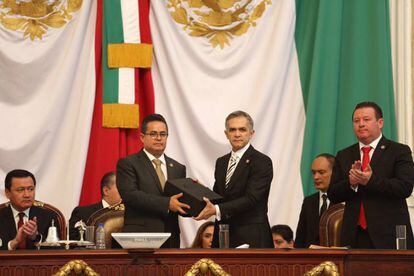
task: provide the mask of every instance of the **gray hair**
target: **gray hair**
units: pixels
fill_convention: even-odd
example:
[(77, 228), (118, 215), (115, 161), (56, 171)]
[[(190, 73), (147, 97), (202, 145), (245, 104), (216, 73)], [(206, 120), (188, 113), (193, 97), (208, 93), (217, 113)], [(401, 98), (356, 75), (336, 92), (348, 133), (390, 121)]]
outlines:
[(247, 118), (249, 126), (252, 131), (254, 128), (254, 124), (253, 120), (250, 115), (246, 112), (239, 110), (231, 113), (226, 117), (225, 124), (225, 128), (228, 129), (228, 121), (234, 118), (241, 117)]

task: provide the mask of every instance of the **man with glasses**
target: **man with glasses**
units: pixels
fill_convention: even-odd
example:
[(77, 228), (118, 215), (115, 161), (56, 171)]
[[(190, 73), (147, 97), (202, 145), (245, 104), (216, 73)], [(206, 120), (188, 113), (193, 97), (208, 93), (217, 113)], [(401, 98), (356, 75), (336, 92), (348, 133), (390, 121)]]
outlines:
[(34, 206), (35, 196), (35, 189), (36, 181), (34, 175), (28, 171), (17, 169), (7, 173), (5, 180), (5, 193), (10, 202), (9, 206), (0, 210), (0, 219), (1, 223), (0, 228), (0, 249), (12, 250), (21, 249), (35, 249), (34, 243), (40, 240), (40, 234), (45, 239), (47, 235), (49, 226), (51, 226), (52, 218), (55, 222), (55, 226), (59, 227), (55, 214), (50, 211)]
[(159, 114), (152, 114), (144, 118), (141, 127), (141, 133), (140, 138), (143, 143), (144, 148), (136, 154), (130, 155), (125, 158), (119, 160), (117, 166), (117, 184), (119, 192), (125, 205), (124, 232), (170, 232), (171, 236), (163, 246), (169, 248), (179, 248), (180, 244), (180, 233), (178, 221), (178, 213), (186, 214), (184, 208), (191, 208), (178, 200), (183, 194), (179, 194), (169, 197), (163, 195), (164, 186), (167, 179), (186, 178), (186, 167), (165, 155), (164, 152), (166, 147), (168, 135), (168, 126), (163, 116)]

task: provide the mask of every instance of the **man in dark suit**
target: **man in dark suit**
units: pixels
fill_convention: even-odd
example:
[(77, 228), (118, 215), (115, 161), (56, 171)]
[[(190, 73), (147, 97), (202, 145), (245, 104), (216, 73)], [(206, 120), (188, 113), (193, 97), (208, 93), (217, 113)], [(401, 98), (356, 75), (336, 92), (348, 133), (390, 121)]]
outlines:
[(119, 160), (117, 166), (117, 185), (125, 206), (124, 232), (170, 232), (171, 236), (162, 247), (176, 248), (180, 247), (180, 232), (177, 213), (186, 214), (183, 208), (191, 208), (186, 204), (182, 203), (178, 200), (183, 194), (178, 194), (171, 197), (164, 196), (163, 191), (166, 179), (186, 178), (186, 167), (165, 155), (164, 153), (166, 146), (168, 134), (168, 128), (165, 119), (160, 114), (152, 114), (143, 119), (141, 130), (141, 134), (140, 138), (144, 145), (144, 149), (137, 153)]
[(25, 170), (18, 169), (9, 172), (6, 176), (5, 181), (5, 193), (10, 202), (9, 206), (0, 210), (0, 229), (1, 249), (11, 250), (20, 249), (35, 249), (34, 243), (40, 240), (41, 237), (46, 238), (48, 231), (53, 219), (57, 228), (59, 228), (55, 214), (39, 207), (33, 206), (35, 199), (35, 189), (36, 181), (33, 174)]
[(334, 164), (335, 157), (328, 153), (324, 153), (317, 156), (312, 163), (311, 168), (313, 177), (314, 185), (318, 192), (304, 198), (297, 228), (295, 243), (295, 248), (307, 248), (312, 244), (319, 245), (319, 220), (324, 211), (326, 211), (330, 204), (329, 199), (327, 199), (327, 192), (329, 185), (332, 172), (332, 168)]
[(410, 148), (406, 145), (389, 140), (382, 135), (383, 119), (381, 107), (372, 102), (361, 102), (355, 108), (353, 114), (353, 127), (358, 143), (338, 152), (336, 158), (331, 179), (331, 183), (328, 190), (328, 196), (332, 203), (346, 202), (341, 235), (341, 245), (357, 248), (367, 248), (390, 249), (396, 248), (396, 225), (406, 225), (407, 247), (412, 249), (414, 245), (413, 235), (406, 200), (412, 194), (414, 181), (414, 166)]
[(115, 172), (107, 172), (102, 178), (100, 184), (101, 193), (102, 199), (98, 202), (90, 205), (82, 206), (75, 207), (71, 215), (69, 222), (69, 234), (71, 240), (80, 240), (79, 231), (74, 226), (77, 222), (81, 220), (86, 223), (89, 217), (94, 213), (100, 209), (115, 205), (121, 202), (121, 198), (118, 191), (116, 184), (116, 177)]
[(232, 152), (225, 155), (217, 159), (215, 170), (215, 178), (214, 191), (221, 195), (224, 199), (222, 203), (214, 205), (206, 198), (206, 206), (195, 219), (197, 220), (206, 219), (216, 214), (216, 221), (213, 242), (213, 247), (218, 247), (218, 224), (229, 224), (230, 247), (236, 247), (246, 243), (252, 248), (273, 248), (272, 236), (267, 214), (268, 197), (271, 183), (273, 176), (273, 168), (271, 159), (267, 156), (253, 148), (250, 144), (250, 140), (254, 134), (253, 121), (248, 113), (241, 111), (236, 111), (227, 116), (225, 125), (226, 127), (225, 134), (232, 147)]

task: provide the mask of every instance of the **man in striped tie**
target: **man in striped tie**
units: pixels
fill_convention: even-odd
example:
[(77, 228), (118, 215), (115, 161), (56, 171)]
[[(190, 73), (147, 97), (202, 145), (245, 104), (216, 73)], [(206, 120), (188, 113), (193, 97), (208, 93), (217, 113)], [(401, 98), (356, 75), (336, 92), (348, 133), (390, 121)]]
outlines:
[(374, 102), (363, 102), (357, 104), (352, 115), (354, 132), (358, 143), (338, 152), (336, 157), (330, 184), (328, 190), (328, 196), (332, 203), (346, 202), (341, 235), (341, 245), (359, 248), (396, 249), (396, 225), (404, 225), (406, 229), (407, 248), (414, 248), (414, 240), (406, 200), (412, 194), (414, 181), (414, 166), (410, 147), (387, 139), (381, 134), (384, 121), (381, 108)]
[(254, 126), (253, 121), (249, 114), (243, 111), (236, 111), (227, 116), (225, 123), (225, 134), (230, 143), (232, 148), (231, 152), (217, 159), (215, 170), (215, 182), (213, 190), (224, 198), (223, 202), (215, 206), (206, 198), (206, 206), (196, 219), (197, 220), (206, 219), (216, 214), (216, 219), (213, 243), (213, 247), (218, 247), (218, 224), (229, 224), (230, 247), (236, 247), (246, 243), (252, 248), (273, 248), (272, 236), (267, 214), (268, 197), (271, 183), (273, 176), (273, 168), (271, 159), (251, 146), (250, 140), (254, 134)]

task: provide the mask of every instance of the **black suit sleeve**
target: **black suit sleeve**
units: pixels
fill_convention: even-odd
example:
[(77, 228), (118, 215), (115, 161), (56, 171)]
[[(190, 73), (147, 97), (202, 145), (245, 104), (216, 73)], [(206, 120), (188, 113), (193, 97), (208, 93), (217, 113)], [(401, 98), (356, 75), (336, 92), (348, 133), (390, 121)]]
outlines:
[(334, 166), (332, 172), (330, 184), (328, 188), (328, 197), (332, 204), (343, 202), (350, 200), (357, 195), (356, 193), (351, 187), (349, 180), (348, 172), (350, 168), (344, 168), (342, 163), (339, 161), (346, 158), (341, 157), (345, 154), (341, 151), (336, 155)]
[[(71, 216), (69, 220), (69, 234), (70, 240), (79, 240), (79, 232), (74, 226), (78, 221), (82, 219), (80, 216), (79, 211), (79, 207), (76, 207), (72, 212)], [(83, 222), (86, 223), (86, 221)]]
[[(411, 194), (413, 190), (414, 178), (414, 166), (410, 148), (406, 145), (397, 144), (399, 146), (388, 150), (393, 150), (394, 159), (393, 162), (387, 162), (386, 166), (393, 164), (394, 175), (390, 178), (383, 177), (379, 175), (374, 171), (370, 179), (365, 188), (365, 194), (378, 194), (384, 196), (396, 198), (408, 198)], [(387, 168), (378, 167), (379, 170), (387, 170)]]
[(305, 209), (305, 202), (303, 201), (298, 224), (296, 232), (295, 243), (294, 241), (295, 248), (305, 248), (306, 246), (305, 244), (307, 239), (306, 235), (307, 233), (307, 229), (306, 224), (307, 224), (306, 220)]

